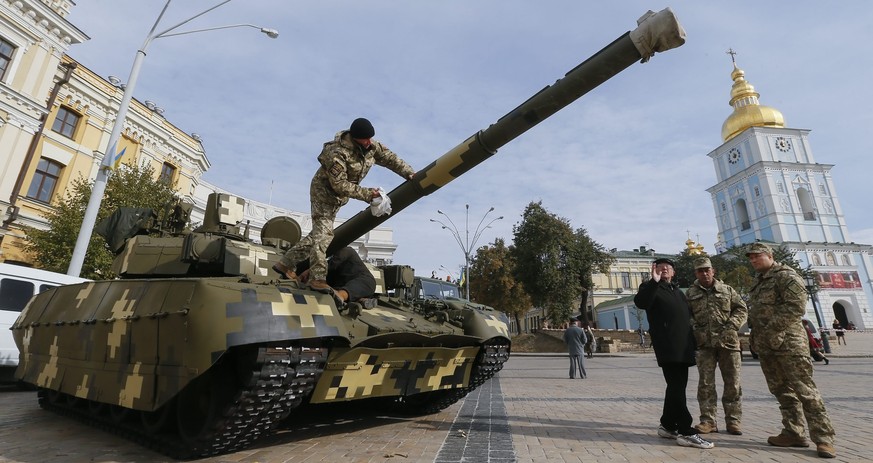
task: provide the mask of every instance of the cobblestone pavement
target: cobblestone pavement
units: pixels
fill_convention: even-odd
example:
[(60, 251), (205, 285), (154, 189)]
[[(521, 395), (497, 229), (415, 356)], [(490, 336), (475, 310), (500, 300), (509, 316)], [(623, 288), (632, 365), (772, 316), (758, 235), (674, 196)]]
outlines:
[[(742, 437), (721, 433), (707, 436), (717, 444), (712, 450), (686, 449), (656, 435), (665, 384), (652, 354), (603, 355), (585, 361), (589, 379), (567, 379), (568, 359), (562, 355), (514, 354), (501, 373), (459, 403), (438, 414), (414, 418), (386, 415), (384, 411), (344, 406), (303, 409), (276, 434), (243, 451), (198, 461), (214, 463), (235, 462), (440, 462), (646, 462), (780, 462), (821, 461), (812, 448), (778, 448), (766, 445), (767, 436), (777, 433), (781, 426), (777, 402), (768, 392), (757, 361), (745, 357), (743, 364), (744, 417)], [(0, 462), (142, 462), (167, 461), (166, 457), (110, 433), (40, 410), (34, 392), (0, 389)], [(837, 433), (837, 462), (873, 461), (873, 333), (849, 333), (847, 346), (832, 345), (831, 364), (815, 363), (815, 379), (822, 393)], [(688, 387), (689, 409), (696, 415), (696, 370), (692, 368)]]

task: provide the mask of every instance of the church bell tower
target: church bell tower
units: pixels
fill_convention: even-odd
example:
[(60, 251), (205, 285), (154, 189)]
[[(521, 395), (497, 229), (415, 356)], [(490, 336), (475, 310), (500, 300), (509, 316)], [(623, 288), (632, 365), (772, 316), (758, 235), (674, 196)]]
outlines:
[(775, 243), (791, 250), (803, 266), (809, 266), (818, 273), (820, 312), (809, 311), (811, 319), (819, 318), (819, 325), (829, 325), (836, 317), (845, 326), (848, 321), (871, 328), (873, 324), (868, 301), (873, 300), (873, 285), (871, 257), (873, 246), (856, 244), (850, 240), (845, 219), (830, 172), (833, 165), (815, 162), (808, 137), (810, 130), (786, 127), (784, 117), (778, 109), (759, 104), (759, 94), (745, 78), (745, 73), (737, 65), (734, 52), (730, 50), (733, 66), (731, 74), (732, 84), (729, 103), (733, 110), (723, 123), (721, 133), (723, 144), (708, 154), (714, 164), (717, 182), (707, 190), (711, 195), (719, 232), (716, 248), (720, 254), (729, 248), (760, 241)]

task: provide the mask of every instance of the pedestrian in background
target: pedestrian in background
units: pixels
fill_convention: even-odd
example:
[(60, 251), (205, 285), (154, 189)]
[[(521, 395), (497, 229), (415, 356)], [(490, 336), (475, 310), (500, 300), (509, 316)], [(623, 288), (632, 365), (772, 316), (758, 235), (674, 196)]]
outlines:
[(593, 330), (590, 325), (586, 325), (584, 329), (586, 333), (587, 339), (585, 346), (585, 350), (588, 358), (593, 358), (593, 355), (597, 348), (597, 342)]
[(749, 324), (752, 329), (751, 334), (769, 390), (776, 398), (780, 405), (783, 427), (781, 434), (767, 438), (769, 444), (781, 447), (809, 447), (809, 442), (805, 437), (804, 418), (809, 429), (809, 435), (817, 447), (818, 456), (824, 458), (835, 458), (834, 440), (835, 433), (821, 396), (813, 379), (813, 368), (809, 353), (809, 341), (800, 319), (806, 312), (807, 294), (804, 283), (798, 274), (789, 266), (774, 261), (772, 248), (762, 243), (754, 243), (748, 249), (746, 254), (757, 273), (757, 280), (749, 295)]
[(692, 331), (690, 310), (684, 295), (677, 285), (672, 283), (676, 267), (671, 259), (659, 258), (652, 263), (651, 278), (641, 284), (633, 300), (636, 306), (646, 311), (651, 343), (666, 383), (666, 390), (658, 435), (663, 438), (676, 439), (678, 445), (703, 449), (712, 449), (714, 444), (700, 437), (696, 429), (692, 427), (693, 419), (687, 407), (686, 394), (689, 368), (695, 364), (695, 349), (696, 345)]
[(716, 366), (720, 371), (723, 382), (722, 402), (727, 432), (734, 435), (741, 435), (742, 400), (741, 377), (741, 352), (738, 330), (747, 321), (747, 307), (737, 291), (730, 286), (715, 278), (715, 271), (708, 257), (700, 257), (693, 261), (696, 279), (686, 293), (693, 317), (693, 329), (697, 345), (697, 364), (699, 375), (697, 397), (700, 410), (700, 423), (695, 427), (700, 434), (719, 432), (716, 422), (717, 398), (715, 375)]
[(584, 366), (584, 347), (587, 340), (587, 336), (584, 330), (577, 325), (577, 320), (571, 319), (568, 326), (563, 335), (563, 341), (567, 344), (570, 358), (569, 379), (575, 379), (577, 368), (578, 370), (580, 379), (584, 379), (588, 376)]
[(845, 331), (840, 322), (836, 318), (833, 322), (832, 326), (835, 332), (838, 341), (838, 345), (842, 344), (846, 345), (845, 335)]

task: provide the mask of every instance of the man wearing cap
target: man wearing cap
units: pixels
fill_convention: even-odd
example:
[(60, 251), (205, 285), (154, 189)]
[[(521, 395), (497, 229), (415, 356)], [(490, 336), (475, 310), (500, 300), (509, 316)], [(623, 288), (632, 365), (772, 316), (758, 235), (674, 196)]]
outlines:
[(715, 379), (715, 370), (718, 365), (724, 384), (722, 398), (727, 432), (734, 435), (741, 435), (741, 406), (742, 392), (740, 383), (741, 353), (738, 330), (747, 320), (747, 307), (737, 291), (715, 278), (715, 271), (708, 257), (699, 257), (693, 261), (696, 279), (686, 293), (693, 317), (693, 329), (697, 344), (697, 362), (699, 377), (697, 395), (700, 411), (700, 423), (696, 427), (699, 433), (704, 434), (718, 431), (716, 423), (717, 395)]
[(297, 279), (297, 265), (308, 258), (310, 262), (309, 286), (314, 289), (323, 290), (331, 288), (327, 282), (327, 264), (326, 251), (333, 238), (333, 226), (337, 211), (352, 198), (367, 202), (380, 196), (377, 188), (361, 187), (360, 183), (374, 164), (385, 167), (407, 179), (412, 179), (415, 173), (411, 166), (381, 143), (372, 138), (376, 133), (370, 121), (364, 118), (358, 118), (353, 121), (349, 129), (338, 132), (333, 140), (325, 143), (318, 158), (320, 166), (311, 182), (310, 190), (312, 229), (309, 234), (287, 251), (273, 269), (289, 279)]
[(824, 458), (835, 458), (834, 439), (835, 433), (821, 396), (813, 379), (813, 367), (810, 359), (808, 339), (800, 320), (806, 311), (807, 292), (799, 275), (789, 266), (774, 261), (772, 248), (763, 243), (753, 243), (748, 249), (746, 254), (757, 273), (757, 281), (750, 291), (749, 308), (749, 325), (752, 329), (751, 334), (769, 390), (776, 398), (780, 405), (783, 427), (780, 435), (768, 437), (768, 444), (781, 447), (810, 447), (805, 435), (804, 418), (809, 429), (810, 437), (817, 447), (818, 456)]
[(695, 365), (695, 350), (696, 344), (692, 330), (690, 309), (684, 295), (677, 285), (671, 283), (675, 273), (675, 263), (669, 258), (660, 258), (653, 261), (650, 279), (640, 285), (638, 293), (634, 296), (634, 302), (637, 307), (646, 311), (652, 346), (666, 382), (665, 398), (658, 433), (660, 437), (676, 440), (678, 445), (703, 449), (712, 449), (714, 444), (700, 437), (697, 430), (692, 425), (693, 419), (687, 407), (686, 394), (689, 367)]

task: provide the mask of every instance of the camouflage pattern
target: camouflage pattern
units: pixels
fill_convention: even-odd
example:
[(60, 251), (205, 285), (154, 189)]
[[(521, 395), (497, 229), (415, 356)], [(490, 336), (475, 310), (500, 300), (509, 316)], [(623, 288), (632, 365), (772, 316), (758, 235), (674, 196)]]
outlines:
[(312, 229), (308, 235), (286, 252), (280, 262), (292, 269), (300, 262), (309, 259), (311, 277), (318, 280), (326, 280), (327, 271), (326, 252), (334, 237), (333, 232), (334, 221), (340, 208), (348, 202), (350, 197), (370, 203), (374, 189), (360, 186), (360, 183), (374, 164), (385, 167), (405, 178), (416, 172), (396, 154), (378, 141), (372, 140), (369, 148), (365, 149), (353, 141), (347, 131), (339, 131), (333, 141), (325, 143), (322, 151), (318, 158), (321, 165), (311, 181), (310, 189)]
[(800, 320), (805, 311), (807, 293), (801, 278), (792, 268), (777, 262), (768, 271), (758, 275), (758, 279), (750, 292), (749, 325), (752, 329), (751, 334), (769, 390), (779, 402), (783, 425), (783, 434), (794, 436), (804, 436), (804, 417), (813, 442), (833, 445), (835, 433), (816, 385), (813, 380), (813, 369), (809, 354), (808, 339)]
[(802, 356), (793, 357), (766, 355), (760, 355), (759, 360), (767, 382), (768, 388), (778, 401), (782, 419), (783, 428), (781, 434), (797, 437), (805, 437), (804, 418), (809, 429), (810, 439), (815, 443), (834, 444), (835, 432), (821, 396), (813, 379), (813, 366), (809, 354)]
[[(747, 320), (747, 308), (745, 303), (737, 292), (730, 286), (716, 279), (712, 287), (706, 289), (697, 279), (685, 293), (694, 318), (692, 325), (698, 348), (697, 359), (699, 378), (697, 395), (700, 411), (700, 423), (715, 423), (717, 399), (715, 375), (716, 366), (720, 370), (724, 385), (722, 399), (726, 423), (740, 425), (742, 416), (741, 357), (738, 330)], [(712, 265), (700, 259), (699, 268)]]
[[(417, 397), (409, 402), (409, 412), (435, 412), (454, 403), (496, 373), (509, 356), (509, 317), (493, 308), (463, 300), (429, 301), (408, 300), (395, 295), (411, 282), (396, 276), (413, 272), (408, 266), (363, 266), (376, 278), (376, 295), (363, 304), (339, 304), (331, 295), (311, 290), (296, 281), (275, 279), (266, 272), (280, 256), (279, 248), (252, 243), (235, 227), (240, 218), (233, 212), (239, 204), (236, 197), (216, 194), (210, 196), (205, 224), (196, 230), (158, 236), (139, 234), (127, 240), (113, 264), (122, 279), (61, 286), (39, 294), (31, 300), (11, 329), (21, 355), (16, 377), (40, 388), (40, 406), (109, 425), (133, 413), (141, 413), (143, 422), (158, 422), (170, 412), (182, 421), (193, 414), (194, 430), (186, 426), (171, 446), (160, 447), (176, 458), (207, 455), (244, 447), (255, 436), (267, 432), (305, 398), (313, 403), (381, 397)], [(148, 429), (131, 431), (137, 438), (155, 445)], [(115, 418), (99, 415), (106, 404), (114, 407)], [(217, 419), (218, 433), (197, 420)], [(186, 404), (204, 403), (216, 408), (205, 411)], [(213, 389), (227, 398), (213, 399)], [(384, 274), (395, 276), (389, 285)], [(295, 378), (286, 382), (270, 378)]]

